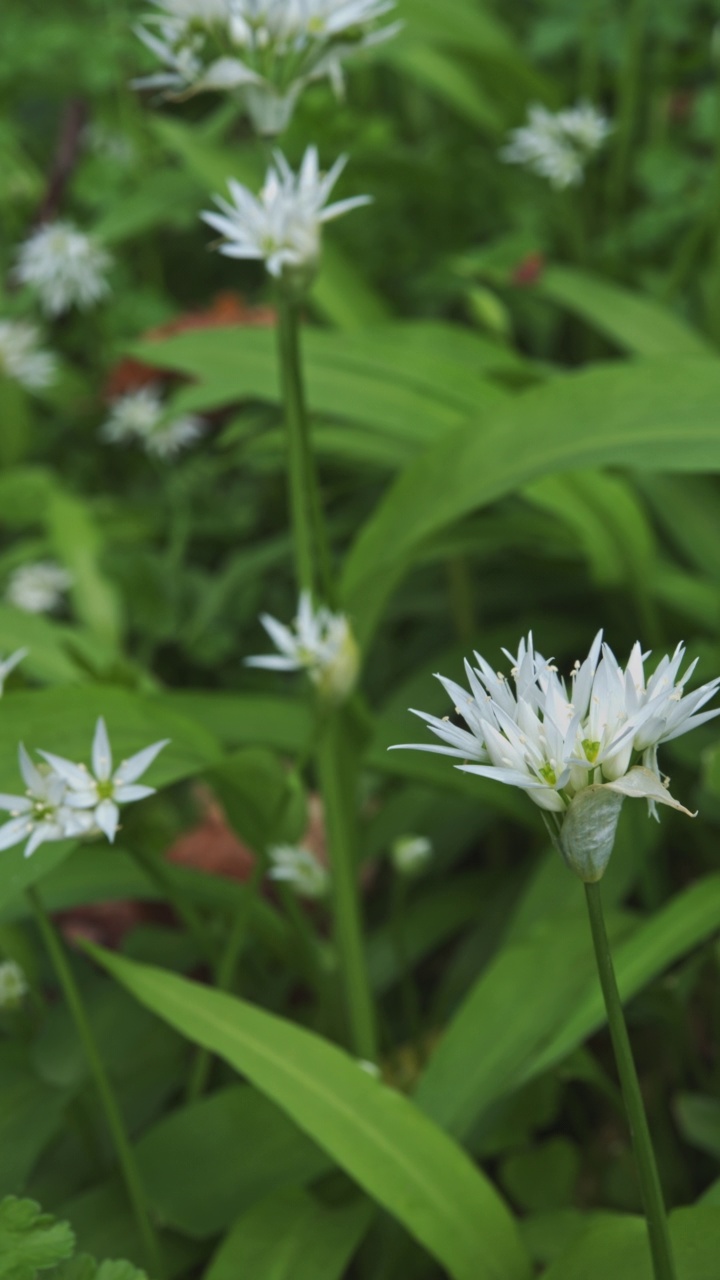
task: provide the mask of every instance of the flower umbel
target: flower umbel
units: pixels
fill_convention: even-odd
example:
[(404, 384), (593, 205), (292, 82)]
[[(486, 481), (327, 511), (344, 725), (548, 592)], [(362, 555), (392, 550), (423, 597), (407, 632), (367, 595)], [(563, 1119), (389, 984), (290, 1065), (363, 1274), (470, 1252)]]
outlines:
[(523, 165), (538, 175), (547, 179), (552, 186), (559, 189), (582, 183), (587, 162), (604, 144), (613, 128), (608, 119), (587, 102), (580, 102), (575, 107), (553, 114), (537, 103), (529, 108), (527, 124), (510, 132), (510, 142), (500, 150), (500, 157), (508, 163)]
[(342, 63), (348, 55), (392, 36), (400, 24), (377, 26), (378, 19), (394, 8), (394, 0), (153, 0), (161, 12), (145, 19), (150, 26), (136, 28), (137, 34), (165, 66), (166, 71), (135, 81), (137, 87), (158, 87), (177, 97), (205, 90), (240, 90), (256, 130), (262, 134), (275, 135), (287, 126), (301, 91), (311, 81), (328, 77), (338, 93), (343, 88)]
[(584, 662), (576, 664), (569, 683), (560, 679), (555, 667), (535, 651), (531, 635), (521, 643), (517, 655), (505, 654), (511, 660), (513, 684), (476, 653), (476, 666), (464, 663), (469, 689), (438, 675), (466, 729), (422, 712), (416, 712), (444, 745), (404, 744), (414, 749), (439, 752), (465, 761), (456, 768), (523, 789), (544, 812), (549, 830), (569, 864), (587, 881), (600, 879), (610, 855), (622, 800), (626, 797), (646, 798), (655, 817), (658, 802), (688, 813), (671, 795), (657, 765), (657, 747), (720, 714), (720, 710), (701, 710), (720, 687), (719, 678), (686, 695), (684, 687), (694, 670), (694, 662), (679, 676), (685, 650), (680, 644), (672, 657), (663, 657), (647, 682), (644, 673), (645, 655), (637, 643), (624, 670), (598, 633)]
[(75, 306), (83, 310), (91, 308), (109, 292), (109, 286), (105, 277), (111, 263), (110, 255), (90, 236), (82, 232), (69, 222), (57, 221), (40, 227), (19, 247), (14, 274), (18, 281), (31, 287), (36, 291), (44, 311), (51, 316), (56, 316)]
[(161, 394), (157, 387), (149, 386), (128, 393), (115, 400), (111, 407), (109, 416), (100, 428), (100, 436), (108, 442), (117, 444), (139, 442), (149, 455), (168, 459), (194, 444), (202, 435), (205, 429), (204, 421), (195, 415), (184, 415), (166, 420)]
[(268, 272), (275, 277), (314, 275), (320, 252), (322, 224), (370, 202), (371, 196), (357, 196), (327, 205), (330, 193), (346, 163), (346, 157), (340, 157), (325, 176), (320, 173), (317, 148), (307, 147), (298, 175), (294, 174), (283, 155), (275, 151), (275, 164), (270, 166), (261, 192), (258, 197), (232, 178), (227, 181), (233, 202), (214, 197), (222, 213), (204, 211), (201, 217), (224, 237), (219, 251), (229, 257), (264, 261)]
[(345, 614), (334, 614), (324, 606), (314, 609), (310, 594), (304, 591), (300, 597), (298, 614), (292, 627), (288, 627), (266, 613), (260, 616), (262, 624), (278, 650), (277, 654), (248, 657), (244, 660), (247, 665), (285, 671), (306, 670), (322, 696), (334, 702), (344, 701), (354, 689), (359, 669), (359, 651)]
[(0, 851), (26, 840), (25, 857), (30, 856), (43, 842), (60, 840), (89, 832), (91, 825), (86, 816), (78, 813), (67, 805), (67, 784), (47, 765), (35, 765), (22, 743), (19, 748), (19, 767), (27, 788), (25, 795), (0, 794), (0, 809), (10, 813), (12, 819), (0, 827)]
[(5, 595), (8, 602), (24, 612), (37, 613), (49, 613), (59, 608), (64, 602), (65, 594), (73, 583), (72, 575), (66, 570), (55, 562), (49, 561), (20, 566), (11, 574)]
[(113, 771), (112, 751), (104, 720), (101, 716), (97, 722), (92, 747), (92, 772), (83, 764), (79, 764), (45, 751), (39, 752), (50, 766), (53, 773), (65, 786), (64, 804), (73, 812), (86, 811), (91, 813), (93, 824), (113, 843), (119, 824), (119, 805), (142, 799), (154, 793), (155, 788), (137, 784), (139, 779), (169, 740), (161, 740), (125, 760)]
[(327, 895), (330, 883), (328, 870), (309, 849), (301, 846), (281, 845), (268, 848), (268, 854), (271, 864), (269, 875), (271, 879), (287, 882), (299, 896), (311, 899), (318, 899)]
[(43, 389), (51, 384), (55, 378), (57, 363), (55, 356), (51, 353), (41, 349), (39, 345), (40, 336), (38, 329), (34, 325), (21, 321), (7, 321), (0, 321), (0, 376), (5, 376), (17, 382), (27, 390), (34, 391)]

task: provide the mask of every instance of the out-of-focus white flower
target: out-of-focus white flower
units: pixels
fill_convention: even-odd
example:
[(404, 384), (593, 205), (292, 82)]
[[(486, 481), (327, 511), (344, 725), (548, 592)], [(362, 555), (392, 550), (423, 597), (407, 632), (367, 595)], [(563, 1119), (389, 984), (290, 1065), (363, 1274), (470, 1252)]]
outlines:
[(311, 899), (318, 899), (326, 896), (329, 889), (329, 875), (327, 869), (309, 849), (301, 846), (281, 845), (268, 848), (268, 856), (271, 863), (270, 878), (288, 883), (299, 896)]
[(92, 772), (83, 764), (78, 764), (49, 752), (39, 751), (66, 789), (64, 802), (75, 814), (79, 811), (91, 811), (93, 824), (113, 842), (119, 825), (119, 805), (134, 802), (153, 794), (155, 789), (144, 785), (138, 785), (137, 781), (150, 765), (169, 740), (161, 740), (123, 761), (114, 772), (111, 746), (104, 720), (101, 716), (97, 722), (92, 747)]
[(527, 125), (510, 131), (511, 140), (500, 152), (501, 158), (508, 163), (524, 165), (538, 175), (547, 179), (553, 187), (560, 189), (582, 183), (586, 162), (603, 146), (614, 126), (594, 107), (586, 102), (554, 114), (537, 103), (529, 108)]
[(342, 614), (334, 614), (323, 606), (314, 609), (310, 594), (304, 591), (300, 597), (298, 614), (292, 627), (287, 627), (268, 614), (260, 615), (262, 624), (278, 650), (278, 654), (255, 656), (244, 659), (247, 665), (283, 671), (305, 670), (322, 695), (332, 701), (341, 702), (353, 691), (359, 671), (359, 651), (346, 616)]
[(56, 375), (57, 361), (55, 356), (39, 347), (40, 335), (38, 329), (33, 325), (24, 321), (0, 321), (0, 374), (16, 381), (28, 390), (37, 390), (45, 388), (52, 383)]
[(404, 876), (411, 877), (421, 873), (433, 857), (433, 844), (427, 837), (407, 835), (397, 838), (393, 843), (391, 849), (391, 857), (395, 870)]
[(82, 232), (69, 222), (57, 221), (42, 226), (19, 247), (14, 274), (18, 281), (31, 287), (36, 291), (44, 311), (53, 316), (61, 314), (73, 306), (83, 309), (90, 309), (110, 291), (106, 276), (111, 263), (110, 254), (90, 236)]
[(111, 443), (139, 442), (148, 454), (163, 458), (169, 458), (194, 444), (204, 434), (205, 422), (195, 415), (183, 415), (166, 422), (161, 393), (157, 387), (149, 386), (128, 393), (120, 397), (112, 404), (109, 416), (100, 429), (101, 438)]
[(11, 574), (5, 594), (6, 600), (17, 608), (29, 613), (49, 613), (60, 607), (64, 602), (65, 594), (72, 585), (73, 579), (70, 573), (55, 562), (49, 561), (20, 566)]
[(684, 646), (662, 659), (650, 679), (645, 681), (644, 664), (648, 656), (636, 645), (624, 670), (598, 633), (585, 662), (577, 663), (569, 686), (559, 678), (556, 668), (534, 650), (531, 635), (510, 658), (515, 687), (476, 653), (477, 667), (464, 664), (470, 690), (438, 676), (468, 728), (463, 729), (422, 712), (416, 712), (445, 745), (411, 744), (414, 749), (434, 751), (471, 761), (456, 768), (523, 789), (547, 816), (547, 826), (570, 865), (586, 880), (600, 879), (609, 858), (623, 797), (646, 798), (655, 817), (657, 802), (688, 813), (670, 794), (657, 766), (657, 747), (719, 714), (720, 710), (700, 711), (720, 688), (720, 679), (714, 679), (687, 696), (683, 689), (695, 667), (694, 663), (677, 679), (684, 657)]
[(0, 851), (26, 840), (25, 857), (30, 856), (43, 842), (60, 840), (87, 833), (91, 825), (86, 815), (79, 813), (68, 806), (66, 801), (67, 789), (65, 782), (51, 767), (35, 765), (24, 747), (19, 745), (19, 765), (27, 789), (25, 795), (0, 794), (0, 810), (10, 812), (11, 820), (0, 827)]
[(127, 167), (135, 161), (137, 157), (136, 147), (130, 137), (109, 127), (101, 121), (92, 121), (83, 132), (83, 141), (85, 145), (92, 154), (111, 160), (121, 167)]
[(233, 178), (227, 180), (233, 202), (214, 197), (222, 212), (204, 211), (201, 217), (224, 237), (219, 251), (229, 257), (264, 261), (269, 274), (279, 278), (286, 275), (305, 277), (314, 273), (319, 256), (322, 224), (370, 202), (371, 196), (357, 196), (327, 205), (332, 189), (346, 163), (346, 157), (340, 157), (325, 176), (320, 173), (317, 148), (310, 146), (306, 150), (299, 173), (295, 176), (281, 152), (275, 152), (275, 164), (270, 166), (261, 192), (257, 197)]
[(11, 958), (0, 963), (0, 1010), (7, 1009), (15, 1009), (21, 1004), (29, 989), (26, 977), (20, 965)]
[(10, 673), (26, 655), (29, 650), (22, 648), (15, 652), (6, 659), (0, 661), (0, 696), (3, 693), (5, 680)]
[(204, 90), (241, 90), (255, 128), (262, 134), (275, 135), (287, 126), (301, 91), (310, 82), (327, 76), (338, 93), (343, 88), (342, 63), (352, 53), (393, 36), (401, 24), (377, 25), (378, 20), (394, 8), (394, 0), (185, 0), (153, 0), (161, 12), (145, 19), (149, 26), (136, 28), (137, 34), (167, 69), (163, 72), (135, 81), (137, 87), (158, 87), (178, 97)]

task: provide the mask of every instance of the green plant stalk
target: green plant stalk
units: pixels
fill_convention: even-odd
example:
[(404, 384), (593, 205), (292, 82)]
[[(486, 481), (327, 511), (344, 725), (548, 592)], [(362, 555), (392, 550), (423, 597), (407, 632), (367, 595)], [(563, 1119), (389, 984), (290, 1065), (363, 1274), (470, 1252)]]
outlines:
[(343, 740), (344, 729), (340, 710), (332, 709), (327, 712), (318, 747), (318, 768), (325, 815), (325, 825), (329, 850), (334, 919), (334, 935), (339, 961), (352, 1049), (359, 1058), (374, 1062), (379, 1059), (374, 1004), (370, 988), (363, 937), (355, 851), (355, 830), (352, 816), (354, 799), (352, 785), (345, 766), (347, 754)]
[(298, 587), (313, 593), (317, 588), (322, 591), (325, 603), (332, 606), (335, 600), (329, 552), (310, 436), (301, 367), (298, 317), (298, 302), (281, 291), (278, 304), (278, 345), (288, 447), (288, 480)]
[(421, 1010), (413, 974), (408, 943), (406, 911), (407, 905), (406, 885), (402, 873), (395, 870), (392, 893), (392, 931), (400, 977), (400, 990), (406, 1034), (415, 1047), (420, 1060), (423, 1055)]
[(214, 948), (201, 918), (194, 907), (178, 889), (164, 862), (159, 858), (134, 845), (128, 850), (149, 878), (159, 890), (161, 895), (173, 909), (195, 942), (202, 957), (215, 970), (217, 957)]
[(647, 8), (647, 0), (632, 0), (626, 24), (626, 44), (617, 79), (616, 127), (612, 159), (608, 176), (608, 218), (615, 221), (621, 215), (624, 203), (636, 128), (642, 81), (641, 70)]
[(118, 1162), (144, 1247), (151, 1275), (159, 1280), (164, 1274), (160, 1244), (147, 1211), (143, 1187), (118, 1103), (103, 1062), (77, 986), (62, 944), (43, 905), (37, 890), (31, 887), (27, 892), (27, 897), (81, 1041), (98, 1093), (115, 1150)]
[(607, 1012), (610, 1032), (628, 1121), (631, 1133), (648, 1231), (655, 1280), (676, 1280), (676, 1275), (662, 1190), (650, 1133), (613, 965), (604, 919), (600, 887), (599, 883), (585, 883), (586, 897), (599, 977)]

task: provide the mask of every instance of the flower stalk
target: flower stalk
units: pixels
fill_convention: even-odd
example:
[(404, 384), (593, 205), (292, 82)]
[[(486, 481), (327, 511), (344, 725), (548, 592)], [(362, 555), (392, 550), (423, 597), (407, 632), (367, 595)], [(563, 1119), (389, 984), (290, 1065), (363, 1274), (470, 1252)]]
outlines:
[(151, 1275), (158, 1280), (165, 1274), (159, 1240), (148, 1213), (141, 1180), (119, 1105), (102, 1060), (84, 1005), (61, 942), (43, 905), (37, 890), (30, 888), (27, 893), (29, 903), (78, 1033), (101, 1102), (121, 1173), (143, 1243)]
[(647, 1225), (655, 1280), (677, 1280), (661, 1185), (649, 1128), (616, 979), (604, 918), (600, 884), (585, 882), (585, 891), (599, 978), (603, 994), (618, 1073), (633, 1145)]

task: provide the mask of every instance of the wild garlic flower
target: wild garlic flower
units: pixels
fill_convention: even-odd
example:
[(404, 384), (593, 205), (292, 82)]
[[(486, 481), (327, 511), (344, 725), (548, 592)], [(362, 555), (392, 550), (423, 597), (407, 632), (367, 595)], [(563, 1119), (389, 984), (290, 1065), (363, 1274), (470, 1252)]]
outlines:
[(39, 752), (66, 789), (63, 802), (73, 813), (88, 811), (92, 818), (93, 825), (106, 835), (109, 841), (113, 843), (119, 824), (119, 805), (137, 801), (155, 793), (154, 788), (138, 784), (138, 780), (169, 740), (161, 740), (125, 760), (113, 771), (112, 751), (104, 720), (101, 716), (97, 722), (92, 747), (92, 772), (83, 764), (78, 764), (49, 752)]
[(0, 963), (0, 1010), (17, 1008), (29, 991), (29, 986), (24, 972), (16, 961), (9, 959)]
[(319, 899), (326, 896), (329, 890), (329, 874), (327, 869), (309, 849), (301, 846), (280, 845), (268, 848), (268, 855), (271, 865), (269, 875), (271, 879), (288, 883), (298, 896), (310, 899)]
[(604, 144), (614, 128), (608, 119), (587, 102), (581, 102), (574, 107), (555, 114), (538, 104), (531, 106), (528, 113), (528, 125), (510, 131), (511, 141), (499, 151), (501, 158), (508, 163), (523, 165), (538, 175), (547, 179), (554, 188), (561, 189), (582, 183), (587, 162)]
[(53, 561), (45, 561), (21, 566), (11, 574), (5, 594), (7, 602), (25, 612), (42, 614), (52, 612), (64, 604), (66, 593), (72, 585), (73, 577), (68, 571)]
[(13, 653), (5, 660), (0, 659), (0, 695), (2, 695), (6, 678), (27, 654), (28, 650), (23, 647)]
[(356, 51), (389, 38), (398, 30), (399, 24), (377, 26), (378, 20), (394, 8), (394, 0), (153, 0), (161, 12), (145, 19), (149, 26), (136, 28), (136, 33), (165, 66), (166, 71), (135, 81), (136, 87), (157, 87), (179, 97), (205, 90), (240, 90), (255, 129), (263, 135), (277, 135), (288, 125), (300, 93), (312, 81), (328, 77), (337, 93), (343, 89), (342, 61)]
[(39, 345), (40, 337), (39, 331), (34, 325), (21, 321), (6, 321), (0, 321), (0, 377), (4, 376), (17, 382), (28, 391), (42, 390), (53, 382), (56, 375), (57, 365), (56, 357), (51, 353), (41, 349)]
[(166, 421), (161, 392), (157, 387), (149, 386), (128, 393), (115, 400), (111, 407), (109, 416), (100, 428), (100, 435), (107, 442), (120, 444), (138, 442), (148, 455), (169, 459), (197, 442), (205, 431), (205, 423), (199, 416), (186, 414)]
[(60, 840), (88, 833), (91, 825), (87, 817), (67, 805), (67, 783), (46, 765), (35, 765), (22, 743), (19, 748), (19, 765), (26, 787), (25, 795), (0, 794), (0, 810), (10, 812), (11, 820), (0, 827), (0, 850), (5, 850), (27, 839), (24, 855), (29, 857), (43, 842)]
[(322, 696), (333, 702), (342, 702), (349, 696), (356, 684), (359, 668), (359, 651), (347, 618), (342, 614), (334, 614), (324, 606), (314, 609), (310, 594), (304, 591), (300, 597), (298, 613), (292, 627), (287, 627), (268, 614), (262, 614), (260, 620), (279, 652), (275, 654), (245, 658), (246, 665), (284, 671), (306, 670)]
[(232, 202), (214, 197), (222, 213), (204, 211), (201, 218), (224, 237), (218, 251), (229, 257), (264, 261), (268, 271), (273, 277), (294, 280), (303, 285), (315, 274), (320, 253), (321, 225), (371, 201), (369, 196), (353, 197), (327, 205), (330, 193), (346, 163), (346, 157), (340, 157), (325, 175), (320, 174), (317, 148), (311, 145), (306, 151), (298, 174), (293, 173), (283, 155), (276, 151), (274, 164), (268, 170), (263, 188), (258, 197), (232, 178), (227, 180)]
[(433, 857), (433, 844), (427, 837), (408, 835), (397, 838), (393, 843), (391, 849), (391, 857), (394, 868), (400, 875), (410, 878), (421, 873), (427, 866)]
[(58, 221), (42, 225), (19, 247), (14, 275), (18, 282), (29, 286), (37, 292), (42, 307), (47, 314), (56, 316), (75, 306), (83, 310), (91, 308), (110, 292), (106, 276), (111, 263), (110, 255), (90, 236), (80, 231), (71, 222)]
[(655, 817), (657, 802), (688, 813), (671, 795), (657, 765), (657, 747), (720, 714), (720, 710), (701, 710), (720, 688), (720, 679), (714, 679), (688, 695), (684, 688), (695, 668), (694, 662), (679, 676), (686, 650), (680, 644), (672, 656), (663, 657), (648, 680), (643, 667), (649, 656), (636, 643), (624, 670), (598, 632), (585, 662), (576, 664), (569, 684), (560, 678), (555, 667), (535, 651), (531, 635), (521, 643), (516, 656), (504, 651), (512, 665), (513, 684), (476, 653), (477, 666), (464, 663), (469, 689), (438, 675), (467, 728), (416, 710), (442, 744), (404, 744), (414, 749), (439, 752), (465, 761), (456, 768), (520, 788), (545, 812), (547, 827), (569, 864), (586, 880), (599, 879), (608, 863), (623, 797), (645, 797)]

